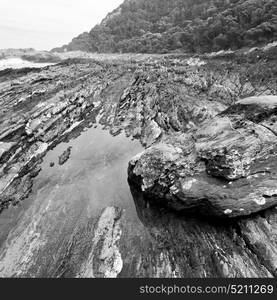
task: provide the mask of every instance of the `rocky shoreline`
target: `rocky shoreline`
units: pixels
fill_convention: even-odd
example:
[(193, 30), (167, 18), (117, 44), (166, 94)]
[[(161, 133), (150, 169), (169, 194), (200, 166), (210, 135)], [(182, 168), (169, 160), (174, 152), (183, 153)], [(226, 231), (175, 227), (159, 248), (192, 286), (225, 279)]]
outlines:
[[(14, 71), (10, 70), (0, 71), (0, 161), (1, 165), (0, 182), (0, 211), (24, 201), (32, 191), (33, 179), (39, 174), (43, 157), (59, 143), (75, 139), (85, 130), (99, 124), (115, 136), (123, 132), (130, 138), (139, 140), (146, 149), (144, 153), (131, 161), (129, 169), (129, 181), (139, 217), (145, 229), (145, 239), (141, 238), (134, 253), (128, 254), (123, 249), (128, 240), (124, 240), (126, 233), (115, 236), (114, 227), (120, 228), (120, 221), (124, 215), (120, 208), (110, 207), (103, 211), (97, 224), (87, 234), (94, 242), (90, 245), (94, 260), (99, 257), (99, 264), (90, 263), (90, 256), (72, 273), (62, 267), (62, 271), (56, 271), (55, 276), (144, 277), (269, 277), (277, 275), (276, 208), (264, 210), (276, 204), (275, 182), (276, 108), (276, 98), (268, 98), (264, 96), (277, 94), (276, 67), (276, 53), (271, 50), (242, 55), (234, 53), (229, 56), (192, 59), (181, 56), (148, 56), (144, 59), (110, 60), (73, 59), (39, 70), (25, 69)], [(160, 202), (167, 202), (171, 208), (180, 211), (175, 213), (162, 206)], [(249, 102), (237, 102), (237, 100), (256, 96)], [(212, 216), (224, 217), (222, 221), (208, 219)], [(100, 251), (97, 245), (99, 239), (105, 241)], [(158, 249), (162, 249), (163, 257), (158, 258)], [(113, 248), (112, 253), (107, 253), (104, 247)], [(106, 215), (117, 221), (108, 222)], [(72, 246), (69, 253), (79, 251)], [(101, 250), (106, 258), (101, 259)], [(107, 226), (114, 229), (103, 230)], [(180, 214), (184, 208), (189, 210)]]

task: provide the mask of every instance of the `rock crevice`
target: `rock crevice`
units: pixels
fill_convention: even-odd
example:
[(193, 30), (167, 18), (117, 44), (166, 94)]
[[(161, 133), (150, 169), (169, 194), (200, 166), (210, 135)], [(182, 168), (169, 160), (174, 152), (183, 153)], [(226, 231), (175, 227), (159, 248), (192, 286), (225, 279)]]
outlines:
[[(222, 217), (229, 217), (247, 216), (273, 206), (277, 205), (276, 166), (277, 152), (277, 138), (274, 132), (275, 123), (271, 120), (276, 115), (277, 97), (273, 96), (264, 97), (260, 96), (241, 100), (211, 120), (206, 121), (198, 128), (182, 134), (165, 137), (162, 141), (149, 148), (138, 158), (131, 160), (129, 168), (129, 180), (139, 185), (143, 192), (176, 210), (188, 210), (193, 209), (201, 214)], [(262, 123), (270, 123), (268, 130)], [(251, 110), (251, 119), (249, 116)]]

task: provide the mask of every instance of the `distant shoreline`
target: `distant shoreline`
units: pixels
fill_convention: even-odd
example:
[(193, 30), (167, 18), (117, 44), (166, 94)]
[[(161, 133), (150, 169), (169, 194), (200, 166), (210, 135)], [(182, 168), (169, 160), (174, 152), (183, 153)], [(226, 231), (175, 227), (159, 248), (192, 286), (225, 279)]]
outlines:
[(7, 69), (12, 69), (31, 68), (41, 68), (52, 65), (57, 64), (55, 63), (45, 63), (33, 62), (19, 58), (1, 58), (0, 61), (0, 71)]

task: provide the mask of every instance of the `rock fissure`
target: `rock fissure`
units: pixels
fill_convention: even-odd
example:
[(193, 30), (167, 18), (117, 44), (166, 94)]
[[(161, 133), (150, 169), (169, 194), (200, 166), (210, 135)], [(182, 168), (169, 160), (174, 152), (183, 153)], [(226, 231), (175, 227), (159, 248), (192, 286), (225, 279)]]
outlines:
[(244, 242), (245, 246), (252, 255), (257, 258), (258, 263), (259, 261), (260, 266), (263, 266), (272, 276), (273, 277), (277, 277), (277, 275), (276, 270), (273, 270), (271, 265), (267, 263), (266, 259), (264, 255), (258, 251), (257, 251), (256, 247), (252, 244), (245, 234), (244, 235), (238, 223), (235, 227), (236, 229), (237, 234), (241, 237)]

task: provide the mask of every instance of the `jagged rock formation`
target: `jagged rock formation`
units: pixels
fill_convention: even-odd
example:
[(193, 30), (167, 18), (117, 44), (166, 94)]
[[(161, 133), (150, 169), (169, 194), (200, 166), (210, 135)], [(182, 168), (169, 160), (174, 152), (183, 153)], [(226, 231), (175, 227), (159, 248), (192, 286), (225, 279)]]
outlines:
[(249, 215), (273, 206), (277, 205), (276, 170), (275, 171), (277, 136), (276, 126), (277, 96), (262, 96), (243, 99), (239, 101), (211, 120), (204, 122), (199, 129), (189, 131), (184, 134), (174, 135), (166, 138), (160, 143), (147, 150), (142, 155), (130, 162), (129, 179), (139, 185), (148, 196), (177, 210), (194, 210), (198, 214), (211, 215), (222, 217), (233, 217)]
[(61, 165), (65, 164), (68, 159), (69, 159), (71, 152), (71, 147), (68, 147), (59, 157), (59, 165)]
[[(160, 243), (178, 252), (180, 256), (171, 254), (174, 259), (173, 268), (179, 277), (276, 277), (276, 208), (266, 209), (277, 204), (276, 189), (276, 97), (260, 96), (262, 97), (251, 97), (235, 102), (212, 119), (208, 120), (186, 132), (177, 132), (164, 135), (161, 140), (129, 162), (129, 181), (136, 204), (139, 217), (154, 237), (158, 235)], [(230, 98), (222, 96), (221, 101), (231, 104)], [(253, 83), (248, 82), (240, 91), (247, 90)], [(225, 82), (220, 86), (220, 90), (227, 90)], [(173, 238), (175, 242), (166, 242)], [(231, 91), (225, 95), (233, 95)]]
[[(100, 122), (114, 134), (118, 134), (124, 129), (127, 135), (140, 139), (144, 145), (149, 146), (166, 133), (179, 131), (183, 132), (196, 127), (206, 120), (215, 116), (238, 98), (256, 94), (272, 94), (275, 90), (274, 64), (269, 55), (268, 62), (258, 61), (250, 67), (247, 63), (242, 66), (240, 61), (236, 62), (211, 61), (200, 67), (190, 64), (191, 62), (183, 57), (147, 57), (145, 63), (141, 60), (128, 63), (114, 60), (108, 63), (79, 60), (64, 63), (41, 70), (0, 71), (1, 123), (0, 131), (1, 151), (1, 180), (0, 199), (1, 207), (11, 202), (15, 203), (26, 197), (25, 190), (21, 185), (22, 180), (31, 184), (30, 172), (48, 150), (52, 148), (74, 129), (80, 120), (84, 120), (79, 129), (94, 122), (94, 118), (101, 109), (102, 113)], [(268, 77), (266, 81), (260, 80), (259, 75), (263, 78)], [(260, 69), (264, 70), (261, 76)]]
[[(251, 192), (260, 193), (268, 207), (275, 200), (274, 194), (268, 191), (274, 178), (274, 153), (271, 148), (275, 140), (275, 107), (247, 103), (238, 103), (237, 100), (254, 96), (277, 94), (276, 69), (276, 52), (263, 53), (259, 50), (252, 53), (208, 58), (188, 58), (184, 56), (147, 56), (125, 60), (114, 57), (108, 61), (84, 59), (69, 60), (57, 65), (38, 70), (26, 69), (14, 71), (8, 70), (0, 72), (0, 207), (2, 211), (25, 200), (32, 191), (34, 179), (41, 171), (41, 160), (58, 144), (80, 137), (85, 129), (100, 125), (114, 135), (125, 132), (126, 136), (138, 140), (147, 148), (146, 153), (158, 155), (166, 150), (169, 170), (175, 157), (185, 160), (184, 150), (194, 155), (202, 178), (194, 178), (203, 182), (213, 178), (206, 190), (216, 195), (212, 188), (212, 184), (226, 193), (233, 188), (246, 197)], [(134, 177), (136, 185), (131, 188), (141, 223), (127, 221), (130, 216), (123, 212), (121, 205), (108, 204), (108, 208), (95, 212), (91, 219), (87, 220), (88, 207), (84, 208), (85, 213), (81, 214), (80, 202), (55, 202), (38, 204), (38, 211), (43, 213), (36, 216), (37, 211), (31, 210), (30, 215), (34, 219), (23, 228), (19, 239), (12, 237), (0, 258), (0, 276), (109, 277), (263, 277), (276, 276), (276, 209), (272, 208), (246, 218), (228, 218), (242, 213), (235, 209), (229, 214), (220, 213), (232, 208), (217, 206), (216, 214), (229, 217), (220, 221), (191, 214), (181, 215), (155, 205), (139, 189), (141, 182)], [(216, 151), (225, 138), (233, 139), (234, 145), (241, 146), (238, 156), (240, 164), (236, 164), (230, 145), (225, 144), (230, 160), (225, 161)], [(57, 222), (57, 231), (71, 238), (61, 241), (52, 231), (53, 222)], [(51, 249), (56, 249), (55, 258), (37, 250), (45, 246), (51, 255)], [(168, 179), (177, 183), (180, 174), (172, 179), (168, 171), (163, 179), (166, 185)], [(47, 166), (51, 169), (67, 167), (70, 163), (71, 156), (64, 166), (48, 166), (53, 160), (48, 161)], [(210, 132), (214, 127), (214, 122), (218, 122), (223, 132)], [(148, 176), (155, 165), (149, 163), (144, 173)], [(167, 185), (161, 190), (151, 190), (162, 196), (168, 189)], [(266, 157), (267, 153), (271, 158), (264, 163), (258, 156)], [(36, 230), (45, 226), (41, 239)], [(68, 227), (67, 216), (77, 228)], [(233, 182), (231, 186), (223, 187), (222, 181)], [(257, 212), (261, 206), (252, 201), (253, 206)], [(163, 145), (157, 153), (153, 149), (158, 145)], [(202, 158), (200, 163), (196, 158), (196, 152)], [(195, 193), (204, 192), (202, 185)], [(211, 137), (219, 143), (213, 146)], [(250, 207), (246, 205), (243, 209), (248, 213)], [(40, 268), (33, 267), (34, 259)], [(156, 166), (164, 168), (160, 160)], [(185, 187), (190, 187), (189, 182), (183, 182)], [(13, 251), (23, 251), (17, 256)], [(206, 169), (211, 173), (210, 177), (205, 173)], [(255, 114), (249, 113), (251, 107)], [(198, 150), (193, 149), (197, 143)], [(172, 188), (170, 193), (177, 192)], [(243, 150), (248, 152), (247, 158)], [(46, 263), (51, 258), (51, 264)]]
[[(198, 214), (177, 214), (162, 208), (156, 205), (146, 197), (133, 185), (131, 185), (139, 217), (150, 235), (153, 243), (150, 247), (162, 249), (161, 257), (158, 258), (147, 249), (143, 248), (143, 263), (149, 267), (144, 271), (140, 270), (139, 276), (146, 276), (155, 277), (208, 278), (253, 278), (276, 277), (276, 259), (277, 255), (276, 246), (276, 218), (277, 214), (275, 208), (267, 210), (263, 213), (248, 218), (221, 220), (209, 217), (205, 218)], [(150, 260), (149, 265), (146, 263)]]

